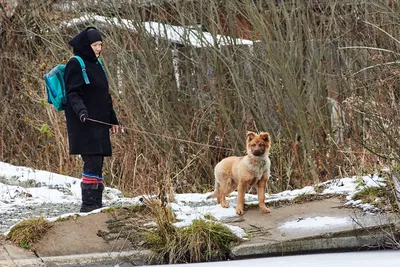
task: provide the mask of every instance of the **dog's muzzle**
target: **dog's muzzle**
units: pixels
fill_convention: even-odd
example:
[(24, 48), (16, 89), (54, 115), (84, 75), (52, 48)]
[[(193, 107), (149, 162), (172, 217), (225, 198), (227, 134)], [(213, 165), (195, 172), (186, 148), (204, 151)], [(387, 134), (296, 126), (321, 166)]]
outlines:
[(264, 154), (264, 151), (260, 150), (256, 150), (252, 151), (252, 154), (255, 156), (260, 156)]

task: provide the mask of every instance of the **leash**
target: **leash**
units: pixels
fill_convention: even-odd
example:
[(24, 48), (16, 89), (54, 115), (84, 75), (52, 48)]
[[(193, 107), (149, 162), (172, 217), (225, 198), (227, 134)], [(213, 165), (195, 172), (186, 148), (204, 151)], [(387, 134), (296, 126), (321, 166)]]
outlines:
[[(137, 129), (125, 127), (120, 126), (121, 130), (122, 135), (123, 134), (125, 129), (133, 131), (138, 133), (150, 135), (164, 138), (177, 141), (183, 142), (196, 145), (205, 146), (213, 148), (216, 148), (230, 151), (234, 151), (233, 149), (212, 145), (191, 141), (164, 135), (154, 133), (150, 133), (146, 131), (142, 131)], [(89, 118), (86, 118), (86, 120), (101, 124), (103, 124), (109, 126), (114, 126), (114, 125), (109, 123), (93, 119)]]

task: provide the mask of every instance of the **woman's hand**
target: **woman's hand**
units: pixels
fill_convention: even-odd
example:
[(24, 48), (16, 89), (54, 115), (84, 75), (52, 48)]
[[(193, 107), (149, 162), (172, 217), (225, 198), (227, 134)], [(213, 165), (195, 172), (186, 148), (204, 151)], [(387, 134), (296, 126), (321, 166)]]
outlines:
[(110, 128), (110, 132), (113, 134), (115, 134), (119, 133), (119, 125), (112, 125), (111, 130)]

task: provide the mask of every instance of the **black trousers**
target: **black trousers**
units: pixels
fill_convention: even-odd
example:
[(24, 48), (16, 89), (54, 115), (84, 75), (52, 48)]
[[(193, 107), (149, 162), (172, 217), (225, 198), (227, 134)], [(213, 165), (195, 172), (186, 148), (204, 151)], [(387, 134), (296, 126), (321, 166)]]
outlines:
[(82, 177), (82, 182), (87, 183), (103, 182), (102, 181), (102, 173), (104, 160), (104, 156), (99, 154), (94, 154), (92, 155), (81, 155), (82, 158), (84, 162)]

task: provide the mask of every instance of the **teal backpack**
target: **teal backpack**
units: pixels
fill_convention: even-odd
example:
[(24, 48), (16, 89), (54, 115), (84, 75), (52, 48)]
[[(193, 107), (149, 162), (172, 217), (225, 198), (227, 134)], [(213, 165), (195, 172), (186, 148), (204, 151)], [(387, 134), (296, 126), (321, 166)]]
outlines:
[[(44, 75), (44, 78), (46, 87), (48, 104), (52, 104), (57, 111), (61, 111), (65, 109), (66, 99), (66, 91), (64, 79), (65, 64), (60, 64), (55, 67), (48, 73)], [(80, 56), (74, 56), (79, 62), (82, 69), (82, 74), (85, 84), (90, 84), (88, 76), (86, 72), (86, 67), (84, 62)], [(99, 57), (98, 60), (104, 71), (106, 73), (102, 62)]]

